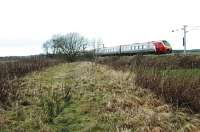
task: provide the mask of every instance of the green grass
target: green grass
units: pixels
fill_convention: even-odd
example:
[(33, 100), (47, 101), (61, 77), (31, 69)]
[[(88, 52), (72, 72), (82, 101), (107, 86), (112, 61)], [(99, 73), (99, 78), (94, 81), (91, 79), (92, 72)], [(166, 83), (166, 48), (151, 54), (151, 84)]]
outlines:
[(200, 69), (173, 69), (171, 70), (166, 70), (162, 71), (163, 73), (163, 74), (171, 76), (183, 76), (187, 77), (196, 76), (200, 76)]
[[(47, 69), (42, 72), (35, 72), (28, 75), (21, 79), (21, 86), (20, 95), (21, 97), (19, 101), (13, 103), (13, 106), (11, 110), (4, 111), (0, 113), (4, 115), (8, 118), (11, 123), (1, 127), (2, 131), (9, 131), (9, 129), (18, 131), (22, 130), (23, 131), (37, 131), (44, 128), (50, 130), (51, 128), (52, 127), (48, 127), (48, 123), (46, 123), (47, 118), (49, 118), (44, 114), (46, 113), (47, 115), (49, 111), (47, 107), (46, 112), (41, 105), (41, 100), (45, 99), (51, 101), (55, 101), (55, 97), (50, 94), (56, 93), (59, 97), (63, 94), (61, 90), (65, 86), (69, 86), (72, 84), (71, 81), (73, 78), (66, 80), (65, 77), (67, 77), (72, 76), (71, 71), (75, 65), (71, 64), (60, 64), (62, 65), (52, 67)], [(60, 106), (58, 107), (61, 107), (61, 105), (65, 105), (67, 103), (64, 99), (59, 102)], [(26, 106), (21, 105), (22, 102), (28, 102), (28, 105)], [(57, 102), (53, 103), (54, 106), (58, 104)], [(52, 109), (55, 111), (55, 107)]]
[[(75, 63), (71, 64), (63, 64), (49, 68), (41, 72), (35, 72), (28, 75), (21, 79), (22, 80), (21, 93), (21, 100), (17, 102), (17, 105), (13, 103), (13, 109), (6, 111), (0, 113), (6, 116), (11, 123), (2, 124), (1, 131), (7, 131), (11, 130), (16, 131), (37, 131), (41, 130), (56, 131), (66, 131), (64, 130), (77, 131), (83, 130), (87, 131), (96, 125), (96, 121), (93, 116), (90, 112), (92, 107), (96, 107), (96, 104), (90, 102), (90, 97), (86, 96), (82, 97), (81, 95), (86, 93), (81, 88), (80, 92), (77, 88), (81, 86), (79, 86), (80, 73), (83, 69), (79, 69), (79, 63)], [(69, 101), (63, 99), (59, 102), (53, 103), (58, 99), (53, 96), (56, 93), (59, 97), (62, 93), (61, 89), (64, 87), (71, 87), (73, 95)], [(83, 81), (85, 89), (89, 89), (94, 85)], [(59, 113), (55, 114), (57, 104), (60, 104), (62, 111)], [(21, 105), (20, 102), (28, 102), (31, 104), (27, 106)], [(101, 97), (94, 97), (94, 100), (101, 100)]]

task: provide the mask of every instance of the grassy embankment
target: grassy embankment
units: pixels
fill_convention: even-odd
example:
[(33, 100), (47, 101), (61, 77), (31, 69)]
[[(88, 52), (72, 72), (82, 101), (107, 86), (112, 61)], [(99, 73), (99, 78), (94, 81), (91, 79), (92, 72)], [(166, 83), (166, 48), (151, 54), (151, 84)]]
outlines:
[(61, 60), (50, 59), (46, 58), (41, 58), (40, 56), (36, 56), (36, 57), (23, 58), (19, 58), (15, 60), (13, 59), (4, 61), (0, 60), (0, 107), (4, 107), (5, 109), (10, 106), (11, 106), (14, 100), (18, 100), (18, 86), (20, 83), (19, 78), (22, 77), (28, 73), (35, 71), (43, 70), (45, 68), (61, 63)]
[[(183, 109), (174, 109), (174, 107), (165, 103), (163, 98), (157, 96), (147, 89), (143, 89), (135, 85), (135, 77), (133, 73), (129, 71), (124, 72), (120, 71), (115, 71), (106, 66), (98, 65), (86, 62), (79, 63), (63, 64), (48, 69), (44, 71), (33, 73), (22, 78), (21, 91), (21, 98), (12, 109), (0, 111), (0, 121), (1, 131), (68, 131), (126, 131), (130, 130), (135, 131), (185, 131), (196, 131), (200, 129), (200, 114), (189, 114)], [(70, 94), (67, 93), (70, 88), (71, 90)]]
[(130, 69), (134, 72), (136, 76), (135, 81), (137, 86), (149, 89), (153, 91), (158, 95), (165, 98), (168, 102), (172, 103), (177, 106), (183, 106), (191, 109), (191, 112), (199, 112), (200, 108), (200, 88), (200, 56), (136, 56), (134, 57), (122, 57), (104, 58), (99, 60), (100, 63), (106, 64), (118, 70), (125, 70)]

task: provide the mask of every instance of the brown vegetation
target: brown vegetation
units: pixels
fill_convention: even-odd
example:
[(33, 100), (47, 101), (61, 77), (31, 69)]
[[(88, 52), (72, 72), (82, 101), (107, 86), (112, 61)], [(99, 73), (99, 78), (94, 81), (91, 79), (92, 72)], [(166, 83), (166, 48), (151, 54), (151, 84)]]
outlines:
[[(34, 72), (21, 78), (23, 81), (20, 90), (21, 94), (23, 94), (23, 98), (14, 106), (9, 110), (0, 111), (0, 131), (71, 131), (75, 132), (84, 131), (142, 131), (150, 132), (163, 131), (169, 132), (174, 131), (184, 131), (189, 132), (198, 131), (200, 128), (200, 123), (199, 114), (191, 114), (183, 109), (173, 109), (174, 107), (170, 104), (166, 104), (162, 97), (157, 96), (151, 90), (142, 88), (135, 85), (135, 74), (130, 74), (129, 70), (123, 72), (119, 70), (114, 70), (109, 67), (87, 62), (80, 62), (78, 63), (69, 63), (63, 64), (43, 70), (39, 72)], [(70, 94), (68, 91), (71, 89)]]
[(11, 101), (17, 98), (18, 94), (18, 90), (17, 87), (20, 83), (20, 81), (16, 79), (23, 76), (28, 73), (31, 72), (43, 69), (45, 67), (51, 66), (57, 64), (59, 61), (54, 60), (50, 59), (46, 59), (38, 57), (33, 57), (31, 58), (26, 58), (18, 59), (17, 61), (13, 61), (9, 62), (9, 61), (2, 63), (0, 63), (0, 102), (1, 106), (3, 105), (7, 106), (10, 105), (10, 101)]
[(179, 106), (186, 106), (193, 109), (195, 111), (199, 111), (200, 107), (200, 69), (199, 71), (200, 65), (200, 56), (135, 56), (133, 57), (119, 57), (103, 58), (99, 59), (99, 63), (110, 65), (116, 69), (125, 70), (129, 70), (134, 71), (135, 75), (136, 75), (135, 80), (135, 84), (144, 88), (151, 89), (157, 94), (161, 96), (165, 97), (166, 101), (171, 102)]

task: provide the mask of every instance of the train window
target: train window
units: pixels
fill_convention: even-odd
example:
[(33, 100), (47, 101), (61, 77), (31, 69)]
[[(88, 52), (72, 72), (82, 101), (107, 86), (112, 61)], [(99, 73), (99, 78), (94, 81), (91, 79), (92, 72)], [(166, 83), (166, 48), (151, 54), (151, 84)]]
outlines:
[(136, 50), (136, 46), (134, 46), (134, 50)]
[(170, 46), (170, 44), (165, 40), (163, 40), (163, 42), (166, 46)]
[(142, 46), (142, 50), (144, 48), (143, 44)]
[(140, 46), (138, 46), (138, 49), (140, 49)]

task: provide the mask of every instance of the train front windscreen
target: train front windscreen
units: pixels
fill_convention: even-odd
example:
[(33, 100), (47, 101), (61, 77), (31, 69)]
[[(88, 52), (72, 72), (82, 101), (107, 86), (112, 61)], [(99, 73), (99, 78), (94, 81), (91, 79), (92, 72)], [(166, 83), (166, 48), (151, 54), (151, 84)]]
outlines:
[(166, 46), (171, 47), (171, 45), (169, 44), (170, 43), (165, 40), (163, 40), (163, 42)]

